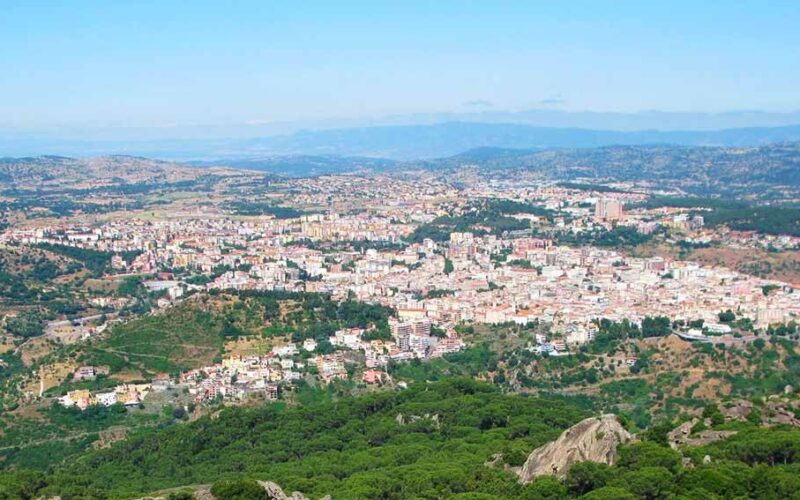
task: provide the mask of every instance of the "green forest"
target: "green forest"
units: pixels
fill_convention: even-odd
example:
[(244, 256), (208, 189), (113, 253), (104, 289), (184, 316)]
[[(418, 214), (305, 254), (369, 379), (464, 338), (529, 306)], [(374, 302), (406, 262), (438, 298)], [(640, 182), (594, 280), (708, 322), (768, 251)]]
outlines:
[[(502, 465), (519, 466), (533, 449), (555, 438), (565, 429), (593, 413), (569, 401), (502, 394), (494, 387), (468, 379), (452, 378), (439, 382), (414, 384), (408, 389), (291, 407), (276, 404), (255, 408), (227, 408), (193, 422), (156, 429), (145, 429), (107, 449), (95, 450), (40, 471), (13, 469), (0, 476), (0, 495), (4, 498), (33, 498), (58, 494), (63, 498), (130, 498), (171, 487), (212, 483), (220, 498), (260, 498), (256, 496), (237, 496), (257, 479), (274, 481), (288, 491), (300, 491), (314, 499), (329, 494), (334, 498), (462, 498), (466, 499), (521, 498), (793, 498), (800, 489), (800, 431), (781, 427), (767, 429), (745, 424), (736, 436), (707, 446), (676, 451), (667, 447), (664, 424), (640, 434), (643, 441), (620, 448), (616, 466), (587, 463), (576, 465), (562, 482), (546, 475), (525, 486), (518, 483), (516, 476)], [(503, 457), (492, 467), (485, 463), (499, 452)]]

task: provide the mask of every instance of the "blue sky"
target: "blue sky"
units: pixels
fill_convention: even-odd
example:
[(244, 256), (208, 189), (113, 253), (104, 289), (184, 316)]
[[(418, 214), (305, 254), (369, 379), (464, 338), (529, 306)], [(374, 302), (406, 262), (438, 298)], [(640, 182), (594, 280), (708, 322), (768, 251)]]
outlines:
[(794, 1), (635, 1), (471, 2), (423, 1), (381, 2), (191, 1), (3, 1), (0, 17), (0, 126), (7, 130), (34, 130), (60, 126), (160, 126), (219, 123), (247, 123), (369, 117), (408, 113), (489, 109), (516, 110), (541, 108), (635, 112), (644, 110), (717, 111), (749, 109), (784, 111), (800, 110), (800, 2)]

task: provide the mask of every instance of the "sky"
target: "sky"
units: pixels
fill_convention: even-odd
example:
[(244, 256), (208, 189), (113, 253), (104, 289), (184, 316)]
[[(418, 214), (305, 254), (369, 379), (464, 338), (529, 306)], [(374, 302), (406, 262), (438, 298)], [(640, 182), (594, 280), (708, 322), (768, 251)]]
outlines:
[(255, 124), (336, 119), (354, 119), (418, 113), (540, 109), (636, 112), (649, 110), (706, 112), (753, 110), (788, 112), (800, 110), (800, 1), (521, 1), (265, 1), (89, 1), (3, 0), (0, 17), (0, 131), (21, 132), (76, 127), (168, 127), (204, 124)]

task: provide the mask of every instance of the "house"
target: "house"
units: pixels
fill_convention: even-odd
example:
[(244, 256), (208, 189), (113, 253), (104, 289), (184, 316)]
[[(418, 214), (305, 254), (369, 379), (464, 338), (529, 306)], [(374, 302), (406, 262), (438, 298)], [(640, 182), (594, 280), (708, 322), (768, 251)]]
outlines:
[(149, 384), (141, 384), (137, 385), (131, 384), (122, 384), (124, 385), (117, 386), (115, 390), (117, 394), (117, 400), (126, 406), (134, 406), (140, 404), (146, 395), (150, 387)]
[(84, 410), (91, 405), (92, 400), (90, 391), (86, 390), (77, 390), (70, 392), (60, 400), (62, 405), (66, 407), (77, 406), (80, 410)]
[(296, 355), (298, 352), (297, 346), (292, 343), (287, 344), (287, 345), (279, 347), (273, 347), (272, 352), (275, 356), (284, 357), (288, 357)]
[(114, 405), (117, 401), (117, 393), (114, 391), (106, 393), (99, 393), (95, 395), (95, 397), (97, 404), (108, 407)]
[(732, 328), (729, 325), (725, 324), (708, 322), (703, 325), (708, 331), (709, 333), (716, 334), (728, 334), (732, 332)]
[(97, 377), (97, 369), (93, 366), (82, 366), (77, 369), (73, 375), (73, 381), (78, 382), (78, 381), (93, 380)]
[(369, 384), (378, 384), (382, 383), (386, 377), (386, 373), (378, 370), (369, 369), (371, 370), (367, 370), (363, 373), (362, 380), (363, 382)]

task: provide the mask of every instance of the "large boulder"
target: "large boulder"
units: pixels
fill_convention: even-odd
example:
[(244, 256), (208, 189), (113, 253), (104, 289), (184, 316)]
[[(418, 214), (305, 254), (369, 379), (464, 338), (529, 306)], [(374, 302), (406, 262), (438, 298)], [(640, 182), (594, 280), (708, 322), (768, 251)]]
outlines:
[(611, 465), (617, 460), (617, 449), (619, 445), (630, 442), (633, 437), (620, 423), (616, 416), (612, 414), (607, 414), (600, 417), (588, 418), (571, 427), (562, 433), (559, 438), (538, 448), (531, 453), (519, 473), (520, 479), (523, 483), (529, 483), (536, 477), (542, 475), (554, 475), (562, 479), (574, 463), (582, 461), (593, 461)]
[(281, 487), (274, 482), (266, 481), (258, 481), (258, 484), (264, 488), (270, 500), (308, 500), (306, 496), (299, 492), (294, 492), (290, 495), (285, 494)]

